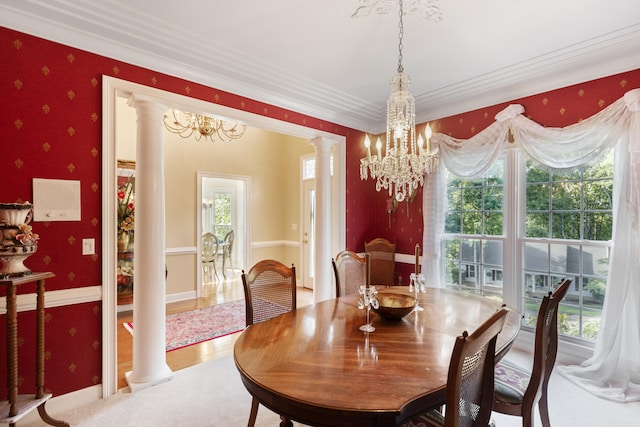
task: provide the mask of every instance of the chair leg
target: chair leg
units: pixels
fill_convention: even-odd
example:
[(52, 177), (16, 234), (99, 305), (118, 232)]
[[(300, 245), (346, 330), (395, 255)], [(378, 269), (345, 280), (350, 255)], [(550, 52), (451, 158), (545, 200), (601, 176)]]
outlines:
[(534, 427), (535, 405), (533, 407), (529, 408), (523, 408), (522, 415), (522, 426), (525, 427)]
[(256, 398), (253, 398), (252, 400), (250, 416), (248, 423), (248, 427), (254, 427), (256, 421), (259, 402)]
[(280, 423), (280, 427), (293, 427), (293, 424), (291, 420), (283, 416), (280, 416), (281, 421)]
[(222, 268), (223, 276), (226, 280), (226, 257), (223, 253), (222, 258)]
[(543, 389), (543, 392), (540, 399), (538, 403), (539, 411), (541, 418), (541, 422), (543, 427), (550, 427), (550, 424), (548, 408), (548, 401), (546, 391), (545, 393)]

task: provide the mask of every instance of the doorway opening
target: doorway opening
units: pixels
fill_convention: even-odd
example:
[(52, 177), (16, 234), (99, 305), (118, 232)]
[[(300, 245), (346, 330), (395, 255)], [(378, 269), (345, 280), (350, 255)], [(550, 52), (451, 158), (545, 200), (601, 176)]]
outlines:
[[(116, 273), (117, 269), (116, 214), (116, 200), (117, 182), (116, 178), (117, 162), (116, 150), (118, 129), (129, 120), (116, 106), (120, 101), (125, 100), (133, 94), (154, 99), (170, 108), (177, 108), (189, 111), (206, 111), (271, 131), (310, 140), (320, 137), (339, 141), (338, 180), (332, 181), (332, 252), (344, 246), (346, 226), (345, 222), (346, 173), (344, 160), (346, 156), (346, 137), (328, 132), (295, 124), (208, 102), (103, 75), (103, 85), (102, 192), (103, 196), (102, 213), (102, 309), (103, 341), (102, 390), (104, 398), (117, 392), (117, 316)], [(202, 240), (197, 238), (197, 248), (180, 247), (173, 252), (197, 255)], [(196, 210), (198, 228), (201, 222), (201, 208)], [(245, 247), (245, 262), (250, 265), (251, 259), (246, 255), (251, 248)], [(201, 271), (199, 256), (195, 264), (197, 271)], [(250, 231), (247, 227), (246, 241), (251, 242)], [(118, 150), (118, 156), (130, 158)], [(197, 278), (196, 287), (202, 282)], [(137, 137), (131, 137), (130, 141), (135, 141)], [(246, 211), (249, 217), (248, 203)], [(135, 123), (134, 117), (130, 122)]]
[[(201, 237), (198, 252), (198, 257), (201, 263), (208, 262), (213, 264), (211, 269), (201, 264), (197, 296), (202, 296), (202, 287), (204, 283), (219, 283), (235, 276), (246, 267), (248, 259), (247, 250), (248, 232), (249, 226), (248, 217), (249, 189), (250, 177), (221, 175), (207, 172), (198, 172), (198, 190), (199, 233)], [(203, 259), (203, 240), (209, 233), (215, 240), (217, 249), (212, 261)]]

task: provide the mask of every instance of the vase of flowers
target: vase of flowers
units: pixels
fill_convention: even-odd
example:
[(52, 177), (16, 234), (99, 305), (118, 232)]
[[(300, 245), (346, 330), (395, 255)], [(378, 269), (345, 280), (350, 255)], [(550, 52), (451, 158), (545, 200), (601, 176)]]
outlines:
[(117, 208), (118, 220), (118, 252), (128, 252), (132, 249), (134, 234), (135, 218), (134, 220), (135, 208), (134, 185), (133, 177), (129, 177), (124, 185), (119, 186), (117, 194), (118, 200)]
[(24, 265), (24, 260), (37, 251), (37, 242), (39, 239), (39, 235), (33, 232), (31, 225), (29, 225), (33, 215), (33, 205), (28, 202), (24, 203), (0, 203), (0, 277), (17, 277), (31, 274), (31, 270)]
[(119, 185), (117, 195), (117, 213), (118, 217), (117, 230), (117, 256), (118, 260), (117, 265), (117, 288), (118, 304), (128, 304), (132, 303), (133, 295), (134, 273), (133, 247), (135, 218), (135, 189), (133, 176), (129, 176), (124, 183)]

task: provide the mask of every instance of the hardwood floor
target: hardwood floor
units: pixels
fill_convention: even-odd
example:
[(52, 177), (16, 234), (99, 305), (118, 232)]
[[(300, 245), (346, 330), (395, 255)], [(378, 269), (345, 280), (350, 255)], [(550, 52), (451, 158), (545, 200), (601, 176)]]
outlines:
[[(232, 354), (234, 345), (239, 333), (218, 338), (184, 348), (165, 353), (168, 366), (175, 371), (207, 361)], [(167, 304), (166, 313), (170, 314), (197, 309), (208, 306), (236, 300), (244, 299), (244, 295), (240, 273), (236, 272), (233, 277), (229, 277), (222, 282), (215, 283), (209, 282), (203, 284), (203, 297), (195, 299)], [(126, 311), (117, 314), (118, 376), (118, 389), (128, 387), (124, 373), (132, 369), (132, 349), (133, 339), (131, 334), (121, 325), (125, 322), (133, 321), (133, 311)], [(303, 306), (313, 302), (313, 294), (312, 290), (298, 287), (297, 292), (297, 306)]]

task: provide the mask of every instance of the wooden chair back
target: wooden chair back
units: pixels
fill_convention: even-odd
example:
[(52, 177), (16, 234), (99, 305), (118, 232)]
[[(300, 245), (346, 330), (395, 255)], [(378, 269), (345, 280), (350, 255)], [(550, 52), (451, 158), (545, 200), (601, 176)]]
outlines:
[(296, 275), (294, 266), (288, 267), (276, 260), (262, 260), (257, 263), (246, 273), (242, 270), (242, 278), (245, 296), (246, 320), (247, 326), (268, 320), (279, 315), (296, 309)]
[(525, 393), (525, 400), (533, 400), (543, 392), (546, 396), (546, 391), (550, 376), (553, 370), (557, 354), (558, 340), (558, 329), (557, 324), (559, 304), (566, 294), (572, 281), (568, 279), (561, 281), (556, 290), (545, 295), (540, 307), (536, 324), (533, 363), (530, 382)]
[(495, 390), (494, 411), (501, 413), (523, 417), (523, 425), (533, 425), (534, 411), (537, 404), (541, 418), (541, 424), (545, 427), (550, 426), (547, 392), (548, 384), (556, 360), (558, 341), (558, 330), (557, 323), (559, 304), (565, 296), (572, 281), (568, 279), (561, 281), (556, 290), (544, 296), (541, 303), (536, 324), (533, 360), (532, 368), (530, 371), (506, 360), (499, 362), (495, 372)]
[[(262, 322), (296, 309), (296, 275), (294, 266), (288, 267), (277, 261), (268, 259), (260, 261), (253, 266), (248, 272), (242, 271), (242, 279), (245, 297), (246, 321), (247, 326)], [(253, 396), (249, 417), (248, 426), (253, 427), (256, 421), (259, 401)], [(281, 425), (292, 426), (291, 420), (281, 415)]]
[(332, 264), (334, 272), (336, 288), (336, 297), (354, 293), (358, 293), (360, 285), (366, 285), (366, 259), (351, 251), (346, 250), (338, 253), (334, 259), (332, 259)]
[(445, 426), (449, 427), (468, 426), (488, 426), (492, 409), (494, 384), (495, 349), (497, 337), (503, 326), (510, 309), (503, 307), (488, 319), (470, 335), (465, 331), (462, 335), (457, 337), (451, 358), (447, 382), (446, 399)]
[(370, 254), (370, 277), (371, 285), (377, 285), (394, 286), (395, 258), (396, 245), (383, 238), (376, 238), (369, 242), (365, 242), (365, 253)]

